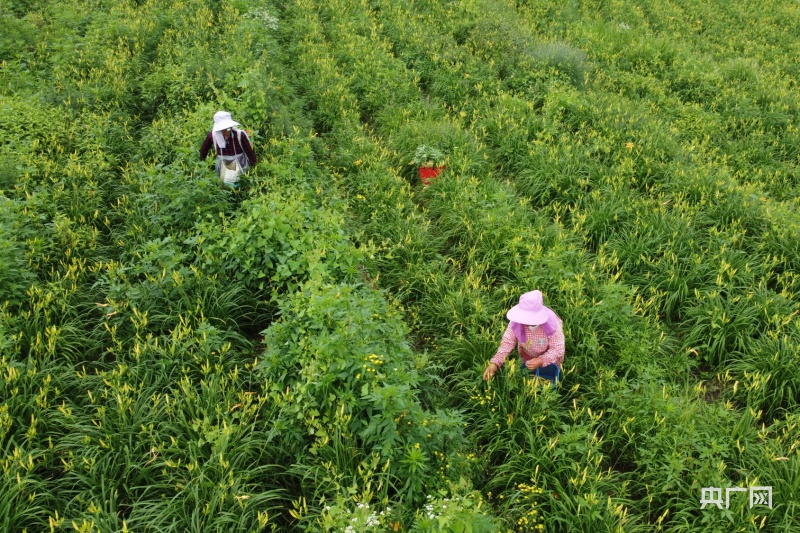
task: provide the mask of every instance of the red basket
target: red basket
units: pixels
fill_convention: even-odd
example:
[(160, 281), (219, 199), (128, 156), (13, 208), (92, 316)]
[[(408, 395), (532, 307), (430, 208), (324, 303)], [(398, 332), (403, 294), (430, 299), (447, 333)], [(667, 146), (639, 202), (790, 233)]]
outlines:
[(426, 186), (430, 184), (439, 174), (442, 171), (447, 167), (445, 165), (440, 167), (420, 167), (418, 168), (422, 184)]

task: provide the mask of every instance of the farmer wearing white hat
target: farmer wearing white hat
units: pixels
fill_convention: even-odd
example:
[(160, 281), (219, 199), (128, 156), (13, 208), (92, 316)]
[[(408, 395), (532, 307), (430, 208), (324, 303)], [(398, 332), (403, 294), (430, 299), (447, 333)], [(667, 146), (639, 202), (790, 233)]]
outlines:
[(496, 353), (491, 359), (483, 374), (483, 380), (491, 379), (510, 353), (516, 347), (524, 368), (532, 375), (550, 380), (555, 384), (559, 379), (565, 350), (565, 345), (562, 321), (552, 310), (543, 305), (542, 294), (538, 289), (524, 294), (520, 297), (519, 304), (511, 308), (506, 315), (510, 323), (503, 336), (501, 344)]
[(246, 132), (237, 128), (240, 124), (232, 119), (231, 114), (226, 111), (218, 111), (214, 116), (212, 131), (208, 133), (200, 151), (200, 159), (205, 160), (212, 146), (216, 147), (216, 170), (227, 186), (238, 186), (238, 177), (251, 166), (256, 164), (257, 160)]

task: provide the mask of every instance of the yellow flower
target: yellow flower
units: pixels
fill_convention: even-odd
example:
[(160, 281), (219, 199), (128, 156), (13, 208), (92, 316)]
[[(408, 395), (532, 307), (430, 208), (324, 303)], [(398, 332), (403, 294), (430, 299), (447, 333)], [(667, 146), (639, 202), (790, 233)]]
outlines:
[(629, 142), (624, 145), (630, 150), (632, 150), (634, 147), (634, 143), (630, 142)]

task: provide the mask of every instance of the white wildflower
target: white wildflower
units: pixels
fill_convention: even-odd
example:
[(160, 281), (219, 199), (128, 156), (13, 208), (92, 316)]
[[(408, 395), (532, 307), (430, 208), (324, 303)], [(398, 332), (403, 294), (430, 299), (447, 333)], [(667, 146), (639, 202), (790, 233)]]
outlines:
[(267, 8), (256, 8), (243, 15), (247, 17), (258, 20), (262, 20), (267, 27), (272, 30), (278, 30), (279, 19), (270, 13)]

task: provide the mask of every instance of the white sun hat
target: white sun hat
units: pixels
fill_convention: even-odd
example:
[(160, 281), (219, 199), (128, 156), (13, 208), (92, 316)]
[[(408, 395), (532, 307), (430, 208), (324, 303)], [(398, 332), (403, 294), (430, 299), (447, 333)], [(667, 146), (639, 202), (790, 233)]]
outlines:
[(225, 130), (241, 124), (233, 120), (232, 121), (231, 113), (226, 111), (220, 111), (214, 114), (214, 124), (212, 130), (214, 132)]
[(212, 128), (212, 136), (216, 145), (222, 148), (226, 148), (226, 141), (221, 131), (241, 125), (237, 122), (232, 120), (231, 113), (226, 111), (218, 111), (214, 116), (214, 124)]

